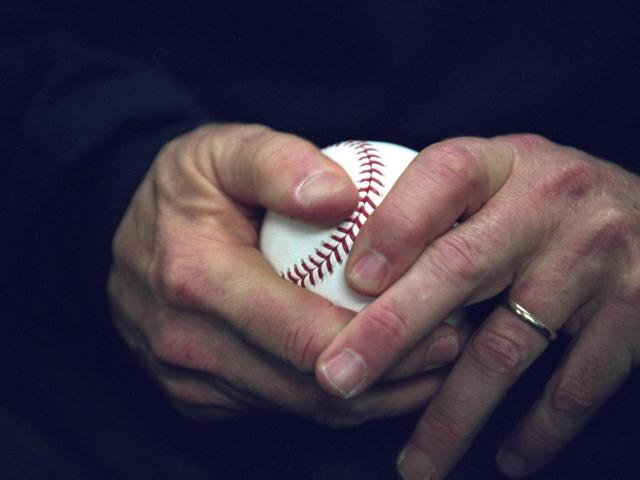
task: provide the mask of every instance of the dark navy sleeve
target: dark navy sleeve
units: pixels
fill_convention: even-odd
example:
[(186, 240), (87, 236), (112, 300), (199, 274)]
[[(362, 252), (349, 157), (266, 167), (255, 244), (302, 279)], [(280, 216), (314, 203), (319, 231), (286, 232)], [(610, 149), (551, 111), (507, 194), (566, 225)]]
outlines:
[(56, 328), (40, 324), (37, 330), (62, 335), (69, 328), (77, 335), (80, 328), (87, 328), (92, 343), (101, 341), (94, 334), (96, 325), (86, 326), (80, 321), (91, 311), (94, 318), (100, 317), (106, 308), (105, 283), (110, 261), (110, 242), (118, 223), (132, 195), (160, 148), (171, 139), (207, 121), (207, 114), (192, 95), (159, 70), (80, 42), (25, 3), (9, 2), (0, 4), (0, 188), (0, 288), (8, 305), (0, 305), (5, 313), (3, 321), (10, 323), (18, 317), (36, 318), (34, 309), (48, 309), (56, 315)]

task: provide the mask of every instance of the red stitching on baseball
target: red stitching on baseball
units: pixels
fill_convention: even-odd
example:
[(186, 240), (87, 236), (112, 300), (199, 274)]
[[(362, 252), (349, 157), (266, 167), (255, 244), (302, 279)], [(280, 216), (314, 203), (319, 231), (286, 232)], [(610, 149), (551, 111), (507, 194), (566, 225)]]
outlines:
[(348, 254), (359, 230), (365, 221), (377, 207), (372, 197), (382, 197), (379, 187), (384, 187), (382, 180), (384, 174), (380, 168), (385, 166), (376, 148), (368, 142), (360, 141), (348, 141), (337, 145), (351, 148), (355, 150), (357, 159), (360, 164), (359, 177), (357, 182), (360, 200), (357, 208), (348, 219), (344, 221), (333, 231), (329, 235), (329, 240), (322, 242), (320, 247), (315, 248), (315, 253), (300, 260), (284, 272), (280, 272), (281, 277), (304, 288), (309, 284), (315, 286), (317, 282), (322, 281), (326, 274), (332, 275), (336, 262), (341, 263)]

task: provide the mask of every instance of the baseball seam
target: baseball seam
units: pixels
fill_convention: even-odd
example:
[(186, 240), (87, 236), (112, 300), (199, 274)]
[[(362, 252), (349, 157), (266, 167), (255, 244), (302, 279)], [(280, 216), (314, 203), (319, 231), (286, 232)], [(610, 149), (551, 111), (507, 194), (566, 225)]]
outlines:
[(370, 143), (363, 141), (347, 141), (336, 145), (337, 147), (344, 146), (354, 149), (359, 163), (358, 179), (356, 183), (359, 194), (359, 201), (358, 206), (351, 216), (330, 233), (328, 239), (321, 242), (321, 245), (315, 248), (315, 253), (309, 255), (288, 268), (286, 272), (281, 271), (280, 276), (304, 288), (309, 285), (314, 286), (328, 275), (332, 274), (337, 263), (341, 264), (348, 254), (359, 231), (378, 205), (375, 200), (379, 200), (383, 197), (382, 190), (385, 186), (383, 182), (385, 166), (376, 148)]

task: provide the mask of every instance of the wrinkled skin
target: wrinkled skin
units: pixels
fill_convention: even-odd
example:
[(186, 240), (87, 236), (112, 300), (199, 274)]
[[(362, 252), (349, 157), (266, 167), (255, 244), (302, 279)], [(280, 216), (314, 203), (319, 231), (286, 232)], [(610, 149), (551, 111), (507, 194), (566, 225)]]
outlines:
[(453, 360), (465, 336), (446, 324), (424, 337), (386, 375), (385, 380), (358, 398), (340, 399), (323, 391), (312, 376), (317, 358), (354, 314), (281, 279), (270, 267), (256, 247), (259, 226), (265, 208), (309, 222), (329, 225), (348, 217), (357, 204), (357, 192), (347, 174), (309, 142), (256, 125), (208, 125), (176, 139), (162, 149), (135, 194), (114, 238), (109, 290), (115, 324), (127, 342), (175, 404), (187, 414), (199, 418), (234, 416), (250, 410), (282, 411), (308, 417), (329, 425), (353, 425), (372, 418), (395, 416), (424, 406), (442, 383), (443, 371), (434, 367)]
[[(542, 395), (505, 441), (497, 457), (501, 470), (511, 477), (521, 478), (543, 467), (569, 443), (628, 376), (640, 358), (640, 182), (637, 176), (576, 149), (561, 146), (534, 135), (510, 135), (490, 139), (456, 138), (426, 147), (416, 158), (360, 232), (346, 267), (350, 285), (364, 294), (381, 295), (346, 326), (321, 355), (315, 370), (325, 390), (351, 399), (368, 390), (457, 306), (472, 304), (505, 292), (553, 330), (573, 338), (569, 348), (547, 383)], [(498, 306), (475, 332), (423, 416), (399, 459), (399, 470), (405, 479), (443, 478), (460, 459), (505, 393), (549, 344), (545, 338), (503, 306)], [(344, 350), (357, 362), (335, 361)], [(455, 229), (448, 228), (457, 219), (463, 220)], [(349, 366), (360, 366), (346, 376)]]

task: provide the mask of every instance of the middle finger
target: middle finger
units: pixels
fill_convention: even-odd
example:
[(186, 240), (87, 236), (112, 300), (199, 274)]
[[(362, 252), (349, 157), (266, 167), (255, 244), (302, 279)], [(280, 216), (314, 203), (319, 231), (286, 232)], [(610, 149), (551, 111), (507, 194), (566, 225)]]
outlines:
[[(538, 247), (539, 236), (520, 228), (514, 228), (504, 234), (488, 236), (486, 232), (494, 232), (492, 225), (498, 214), (487, 214), (483, 212), (478, 213), (479, 218), (464, 223), (433, 242), (405, 275), (357, 315), (336, 337), (320, 357), (316, 365), (318, 381), (329, 391), (344, 397), (357, 395), (371, 385), (459, 306), (474, 300), (487, 298), (501, 291), (510, 283), (523, 259)], [(505, 214), (513, 217), (513, 211)]]

